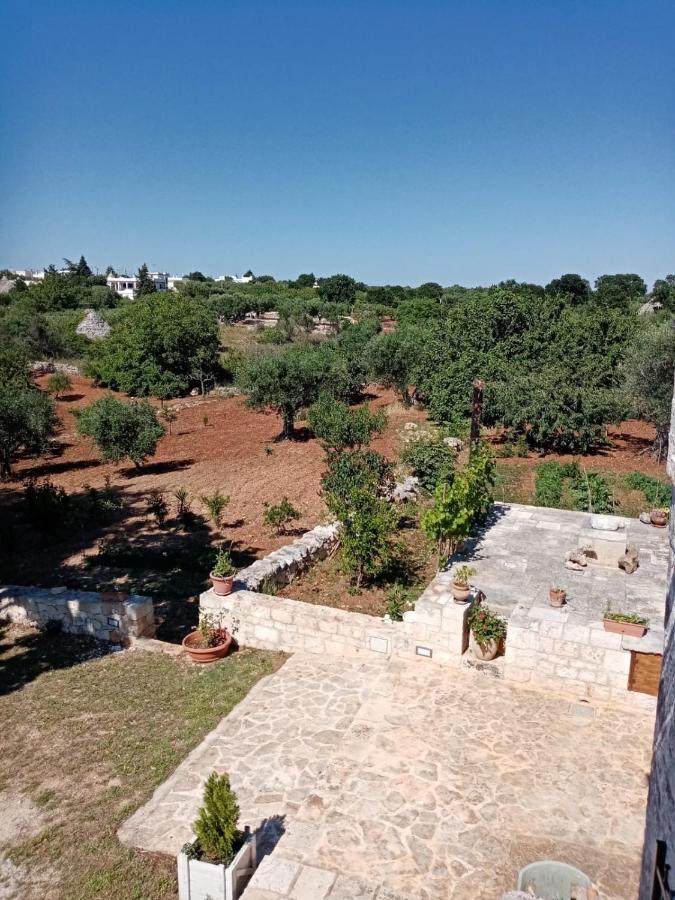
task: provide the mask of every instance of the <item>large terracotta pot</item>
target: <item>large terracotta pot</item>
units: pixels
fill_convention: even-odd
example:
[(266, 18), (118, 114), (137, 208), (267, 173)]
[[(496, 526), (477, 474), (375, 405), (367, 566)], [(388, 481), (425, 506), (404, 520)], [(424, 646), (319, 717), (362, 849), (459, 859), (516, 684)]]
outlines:
[(647, 626), (634, 623), (620, 622), (609, 619), (604, 619), (603, 622), (605, 630), (609, 632), (628, 635), (639, 638), (643, 637), (647, 630)]
[(496, 640), (492, 640), (482, 645), (477, 642), (472, 632), (471, 634), (469, 644), (471, 650), (476, 659), (483, 661), (489, 661), (494, 659), (499, 653), (501, 641)]
[(215, 575), (210, 572), (210, 577), (212, 581), (213, 588), (215, 595), (224, 596), (232, 592), (234, 577), (233, 575), (224, 577)]
[(459, 584), (453, 581), (452, 590), (453, 597), (456, 603), (467, 603), (471, 593), (471, 589), (469, 585)]
[(227, 655), (232, 643), (232, 637), (229, 632), (226, 632), (226, 638), (224, 642), (213, 647), (204, 648), (197, 646), (202, 639), (199, 631), (192, 631), (182, 640), (182, 645), (187, 652), (192, 661), (198, 663), (206, 663), (218, 660)]
[(662, 528), (666, 526), (668, 522), (668, 517), (667, 513), (662, 510), (652, 510), (650, 513), (650, 520), (652, 525)]

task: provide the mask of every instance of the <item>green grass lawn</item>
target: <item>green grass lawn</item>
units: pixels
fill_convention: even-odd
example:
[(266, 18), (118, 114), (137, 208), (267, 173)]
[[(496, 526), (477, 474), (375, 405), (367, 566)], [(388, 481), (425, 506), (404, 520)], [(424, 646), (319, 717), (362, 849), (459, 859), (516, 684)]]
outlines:
[(246, 650), (203, 669), (165, 654), (136, 651), (100, 656), (93, 641), (63, 636), (51, 637), (31, 631), (5, 627), (0, 636), (0, 718), (3, 738), (0, 765), (0, 800), (28, 798), (35, 806), (38, 826), (26, 840), (10, 842), (1, 849), (20, 872), (34, 872), (34, 884), (25, 884), (19, 896), (79, 900), (86, 898), (162, 900), (176, 896), (175, 861), (171, 858), (137, 853), (118, 844), (115, 830), (177, 766), (194, 746), (242, 699), (260, 678), (273, 672), (284, 662), (281, 654)]

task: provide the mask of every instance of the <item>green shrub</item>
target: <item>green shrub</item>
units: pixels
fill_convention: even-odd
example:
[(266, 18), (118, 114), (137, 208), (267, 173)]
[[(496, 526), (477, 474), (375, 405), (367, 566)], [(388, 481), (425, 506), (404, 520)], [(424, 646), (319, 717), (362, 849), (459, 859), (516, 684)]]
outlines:
[(571, 480), (570, 487), (570, 495), (573, 509), (595, 513), (613, 513), (616, 505), (610, 488), (606, 478), (597, 473), (587, 473), (581, 466)]
[(543, 507), (560, 508), (562, 501), (564, 482), (563, 484), (562, 466), (557, 462), (552, 461), (543, 463), (538, 467), (535, 482), (535, 504)]
[(365, 579), (375, 579), (385, 571), (393, 559), (394, 547), (392, 536), (397, 520), (395, 512), (386, 501), (377, 496), (376, 489), (371, 485), (363, 487), (353, 487), (343, 498), (331, 493), (327, 499), (329, 509), (341, 523), (340, 537), (341, 559), (345, 570), (358, 589)]
[(230, 786), (228, 774), (219, 775), (214, 772), (209, 777), (205, 785), (203, 802), (193, 826), (199, 852), (206, 860), (228, 865), (231, 861), (243, 842), (243, 834), (238, 828), (238, 821), (240, 812), (236, 797)]
[(414, 608), (413, 594), (415, 593), (413, 589), (407, 588), (400, 584), (395, 584), (387, 593), (386, 597), (385, 612), (393, 621), (403, 621), (403, 613)]
[(54, 395), (58, 399), (59, 395), (72, 388), (72, 380), (66, 373), (58, 371), (53, 374), (48, 378), (46, 386), (49, 393)]
[(639, 472), (633, 472), (626, 476), (625, 483), (632, 489), (642, 491), (647, 503), (652, 508), (663, 508), (670, 505), (672, 489), (671, 485), (656, 478), (645, 475)]
[(353, 451), (335, 452), (327, 454), (328, 470), (322, 480), (324, 492), (328, 495), (333, 495), (338, 498), (345, 498), (355, 489), (369, 489), (377, 491), (391, 475), (391, 467), (381, 455), (371, 450), (351, 450)]
[(235, 568), (231, 558), (230, 553), (226, 550), (221, 548), (217, 553), (211, 571), (212, 574), (216, 576), (225, 578), (235, 574)]
[(274, 528), (278, 534), (285, 533), (291, 522), (300, 519), (301, 514), (290, 502), (285, 496), (280, 503), (271, 505), (265, 503), (265, 512), (263, 518), (264, 523), (269, 526)]
[(49, 480), (38, 484), (34, 480), (30, 480), (26, 483), (24, 495), (24, 506), (28, 521), (38, 530), (44, 533), (52, 534), (63, 528), (71, 511), (71, 501), (64, 488), (53, 485)]
[(164, 527), (168, 514), (168, 506), (161, 490), (157, 489), (153, 489), (149, 492), (147, 504), (148, 512), (155, 517), (157, 523), (160, 528)]
[(156, 410), (146, 401), (133, 401), (125, 403), (108, 394), (76, 413), (78, 432), (82, 435), (91, 437), (98, 449), (103, 461), (117, 463), (128, 457), (137, 469), (149, 457), (154, 454), (159, 440), (165, 433), (165, 429), (158, 420)]
[(216, 529), (219, 529), (222, 523), (222, 518), (225, 510), (229, 504), (230, 500), (229, 495), (223, 495), (219, 490), (210, 495), (202, 495), (200, 499), (203, 504), (206, 508), (209, 517)]
[(352, 409), (345, 403), (335, 399), (324, 393), (310, 408), (308, 412), (309, 427), (317, 437), (321, 439), (326, 449), (335, 450), (358, 447), (368, 444), (374, 434), (382, 432), (386, 426), (387, 418), (383, 409), (372, 414), (369, 405), (365, 405)]
[(419, 480), (422, 487), (427, 493), (433, 493), (439, 481), (448, 478), (454, 467), (456, 459), (456, 453), (445, 444), (441, 436), (430, 435), (417, 437), (407, 442), (402, 449), (400, 456), (401, 460)]
[(32, 387), (24, 387), (10, 383), (0, 389), (0, 478), (8, 478), (11, 474), (11, 466), (18, 453), (22, 450), (31, 454), (43, 453), (48, 449), (58, 425), (53, 399)]

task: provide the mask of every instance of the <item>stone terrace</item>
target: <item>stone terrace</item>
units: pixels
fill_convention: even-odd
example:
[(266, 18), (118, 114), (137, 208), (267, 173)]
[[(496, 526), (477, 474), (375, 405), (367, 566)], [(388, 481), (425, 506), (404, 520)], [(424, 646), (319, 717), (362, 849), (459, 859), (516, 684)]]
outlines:
[(616, 517), (625, 527), (626, 543), (638, 548), (640, 565), (635, 573), (627, 576), (621, 569), (591, 564), (583, 571), (571, 571), (563, 566), (566, 552), (579, 546), (581, 532), (590, 528), (591, 515), (587, 513), (512, 504), (496, 504), (487, 524), (476, 537), (470, 540), (460, 561), (470, 561), (479, 572), (471, 581), (486, 594), (489, 605), (508, 618), (516, 605), (529, 607), (539, 602), (548, 603), (548, 589), (555, 583), (567, 591), (569, 609), (595, 619), (600, 618), (609, 600), (616, 612), (635, 612), (663, 624), (667, 577), (668, 547), (667, 532), (642, 523), (636, 519)]
[(396, 659), (344, 659), (297, 653), (276, 673), (258, 684), (120, 830), (121, 840), (138, 848), (175, 854), (189, 838), (204, 782), (212, 770), (229, 772), (240, 800), (243, 822), (255, 828), (268, 819), (267, 838), (282, 832), (273, 852), (264, 858), (243, 900), (405, 900), (488, 900), (515, 886), (518, 869), (532, 860), (551, 857), (573, 863), (589, 874), (610, 900), (630, 900), (635, 897), (644, 819), (653, 717), (641, 711), (625, 712), (576, 704), (554, 695), (523, 690), (479, 673)]

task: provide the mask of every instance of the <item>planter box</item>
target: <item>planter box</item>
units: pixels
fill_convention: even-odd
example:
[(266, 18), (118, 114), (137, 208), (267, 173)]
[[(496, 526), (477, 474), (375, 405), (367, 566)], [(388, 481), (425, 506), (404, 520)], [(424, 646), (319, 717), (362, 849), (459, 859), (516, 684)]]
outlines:
[(603, 619), (604, 629), (609, 632), (628, 635), (639, 638), (643, 637), (647, 630), (647, 626), (634, 623), (621, 622), (608, 619)]
[(256, 840), (255, 834), (251, 834), (228, 866), (191, 859), (182, 851), (177, 855), (178, 877), (178, 892), (179, 900), (238, 900), (253, 874), (257, 865)]

